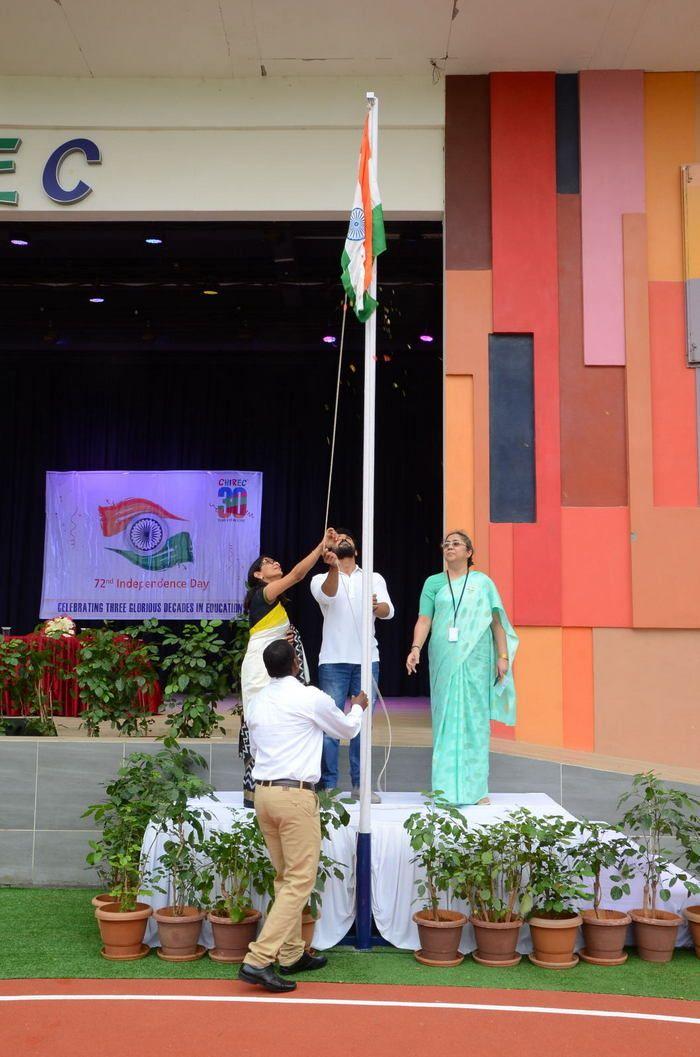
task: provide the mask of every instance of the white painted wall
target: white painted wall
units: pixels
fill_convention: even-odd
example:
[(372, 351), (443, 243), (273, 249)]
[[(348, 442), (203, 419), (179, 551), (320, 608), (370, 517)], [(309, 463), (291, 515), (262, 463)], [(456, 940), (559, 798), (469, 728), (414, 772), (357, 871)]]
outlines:
[[(157, 217), (290, 216), (345, 217), (351, 204), (366, 89), (375, 90), (380, 98), (380, 187), (388, 216), (442, 216), (444, 197), (444, 90), (426, 77), (374, 79), (337, 78), (208, 80), (29, 78), (0, 78), (0, 135), (16, 134), (22, 138), (14, 174), (0, 174), (0, 190), (19, 190), (18, 207), (0, 206), (0, 220), (131, 218), (147, 213)], [(60, 182), (71, 187), (82, 177), (94, 191), (80, 203), (62, 207), (45, 197), (40, 178), (48, 156), (62, 143), (77, 136), (92, 138), (102, 150), (102, 165), (88, 166), (78, 154), (65, 161)]]

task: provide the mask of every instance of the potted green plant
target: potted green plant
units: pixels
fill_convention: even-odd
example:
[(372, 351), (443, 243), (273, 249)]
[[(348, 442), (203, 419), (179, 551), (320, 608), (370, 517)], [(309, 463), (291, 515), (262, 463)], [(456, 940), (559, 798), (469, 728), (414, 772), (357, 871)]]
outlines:
[(56, 736), (57, 732), (53, 718), (53, 704), (50, 688), (45, 687), (45, 678), (53, 660), (53, 652), (46, 638), (30, 641), (18, 638), (1, 638), (0, 643), (0, 693), (6, 692), (14, 708), (24, 716), (22, 733), (28, 736)]
[(26, 640), (18, 638), (6, 637), (0, 637), (0, 694), (7, 695), (12, 708), (18, 711), (22, 710), (24, 703), (23, 699), (25, 662), (29, 646)]
[(463, 869), (466, 822), (460, 812), (445, 800), (440, 791), (423, 793), (425, 808), (408, 816), (404, 824), (414, 855), (412, 861), (422, 871), (416, 883), (418, 899), (427, 899), (427, 905), (412, 916), (420, 935), (421, 948), (413, 954), (420, 963), (433, 966), (456, 966), (464, 960), (458, 950), (466, 915), (440, 906), (441, 896), (449, 897), (450, 892), (464, 891)]
[(218, 893), (208, 914), (214, 937), (215, 947), (208, 952), (211, 959), (222, 962), (242, 962), (249, 945), (255, 938), (261, 913), (251, 905), (251, 892), (273, 899), (275, 871), (270, 861), (262, 834), (256, 818), (250, 811), (233, 814), (230, 829), (213, 831), (203, 845), (202, 851), (213, 872)]
[(208, 737), (223, 732), (221, 717), (216, 705), (228, 694), (233, 676), (229, 654), (220, 632), (222, 620), (204, 620), (184, 625), (175, 630), (161, 624), (156, 620), (147, 620), (137, 628), (129, 629), (129, 633), (136, 636), (154, 636), (160, 639), (164, 653), (160, 664), (167, 677), (164, 692), (166, 705), (178, 707), (169, 712), (166, 721), (173, 737), (193, 738)]
[(596, 965), (613, 966), (624, 964), (628, 956), (624, 949), (627, 929), (632, 921), (628, 913), (602, 906), (602, 876), (605, 871), (611, 883), (609, 893), (612, 900), (616, 901), (631, 893), (630, 882), (634, 875), (633, 863), (637, 850), (623, 831), (604, 823), (586, 820), (579, 825), (580, 837), (572, 851), (578, 875), (592, 879), (593, 908), (580, 910), (585, 947), (578, 954), (585, 961)]
[(147, 735), (151, 717), (138, 700), (139, 693), (151, 687), (156, 681), (155, 663), (157, 659), (157, 651), (153, 645), (135, 640), (130, 636), (106, 627), (85, 630), (80, 634), (78, 659), (75, 668), (75, 675), (84, 709), (81, 718), (89, 736), (99, 736), (100, 723), (107, 722), (120, 733), (127, 735)]
[(493, 967), (516, 966), (522, 957), (516, 951), (524, 914), (530, 909), (530, 897), (525, 895), (524, 888), (528, 867), (522, 836), (522, 827), (529, 824), (529, 815), (519, 817), (508, 817), (490, 826), (475, 826), (464, 831), (461, 839), (462, 865), (461, 871), (462, 889), (455, 893), (469, 904), (471, 912), (470, 921), (474, 929), (477, 948), (472, 957), (481, 964)]
[[(158, 951), (159, 957), (172, 961), (191, 961), (203, 956), (206, 949), (197, 943), (206, 907), (210, 904), (214, 878), (211, 867), (207, 865), (203, 849), (205, 837), (204, 825), (212, 816), (206, 807), (191, 802), (198, 798), (208, 797), (215, 800), (212, 787), (196, 775), (191, 774), (185, 762), (184, 766), (173, 766), (163, 778), (160, 793), (160, 804), (151, 822), (155, 831), (164, 834), (163, 852), (160, 858), (161, 876), (167, 880), (170, 903), (154, 913), (161, 945)], [(175, 739), (165, 739), (166, 746)]]
[[(694, 817), (689, 818), (682, 834), (682, 842), (685, 860), (689, 869), (693, 871), (695, 876), (699, 874), (700, 860), (700, 813), (695, 813)], [(696, 956), (700, 958), (700, 905), (685, 906), (684, 913), (687, 920)]]
[(579, 927), (582, 921), (576, 906), (587, 896), (572, 851), (578, 827), (577, 821), (559, 816), (540, 817), (522, 811), (513, 813), (520, 826), (524, 857), (529, 865), (522, 900), (523, 904), (529, 908), (528, 919), (534, 952), (528, 956), (534, 964), (547, 969), (566, 969), (577, 965), (578, 959), (574, 952)]
[(96, 913), (105, 944), (104, 957), (130, 960), (148, 953), (142, 942), (151, 907), (139, 901), (142, 897), (151, 895), (159, 878), (158, 871), (151, 873), (148, 867), (151, 849), (143, 846), (149, 822), (156, 821), (153, 842), (161, 830), (170, 805), (174, 787), (180, 787), (186, 778), (188, 791), (197, 796), (211, 789), (191, 773), (193, 768), (205, 764), (201, 756), (177, 745), (173, 739), (166, 739), (163, 748), (156, 754), (132, 753), (118, 772), (117, 777), (105, 786), (106, 799), (87, 808), (83, 815), (101, 828), (100, 839), (89, 841), (91, 850), (87, 857), (87, 865), (96, 870), (107, 891), (92, 899), (96, 911), (106, 911), (109, 917)]
[(92, 856), (108, 863), (112, 873), (110, 900), (97, 903), (95, 913), (103, 943), (102, 956), (108, 960), (130, 961), (146, 957), (151, 949), (143, 942), (148, 920), (153, 912), (151, 906), (139, 900), (139, 896), (148, 896), (152, 894), (149, 884), (155, 879), (149, 870), (140, 840), (132, 832), (129, 837), (125, 836), (119, 849), (114, 842), (111, 847), (101, 848), (99, 842), (92, 842)]
[(700, 800), (680, 790), (664, 786), (654, 771), (635, 774), (631, 790), (621, 796), (617, 805), (630, 804), (619, 824), (624, 830), (635, 837), (638, 848), (636, 867), (643, 880), (643, 906), (630, 912), (634, 927), (637, 950), (643, 961), (668, 962), (672, 958), (681, 916), (660, 908), (658, 902), (669, 902), (672, 888), (679, 883), (689, 895), (700, 894), (700, 887), (691, 876), (675, 867), (673, 851), (663, 846), (664, 838), (681, 845), (692, 862), (693, 850), (698, 844), (698, 812)]
[(202, 819), (210, 814), (189, 808), (186, 813), (173, 827), (174, 831), (164, 842), (160, 863), (163, 877), (167, 878), (171, 900), (168, 906), (155, 910), (154, 919), (157, 923), (160, 945), (157, 956), (168, 961), (192, 961), (204, 956), (206, 949), (198, 942), (202, 924), (206, 915), (206, 908), (210, 905), (214, 879), (211, 869), (204, 860), (204, 833)]

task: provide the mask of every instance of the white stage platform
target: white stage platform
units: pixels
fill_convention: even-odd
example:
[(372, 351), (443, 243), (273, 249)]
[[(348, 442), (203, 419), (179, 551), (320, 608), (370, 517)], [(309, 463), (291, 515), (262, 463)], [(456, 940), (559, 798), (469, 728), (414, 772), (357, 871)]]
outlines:
[[(415, 901), (415, 881), (419, 873), (411, 860), (413, 855), (403, 823), (407, 817), (423, 804), (419, 793), (382, 793), (382, 804), (372, 805), (372, 869), (373, 913), (379, 934), (394, 947), (409, 949), (419, 948), (417, 929), (411, 915), (422, 905)], [(334, 832), (331, 840), (323, 843), (326, 853), (347, 866), (345, 881), (329, 880), (323, 899), (322, 916), (315, 929), (314, 947), (324, 950), (335, 946), (349, 931), (355, 919), (355, 847), (360, 805), (352, 803), (347, 805), (351, 820), (348, 827)], [(526, 808), (538, 815), (557, 815), (569, 819), (574, 818), (545, 793), (491, 794), (490, 805), (464, 807), (463, 814), (483, 826), (498, 820), (517, 808)], [(212, 817), (205, 825), (206, 831), (227, 828), (232, 812), (243, 811), (241, 792), (219, 792), (216, 801), (205, 798), (191, 802), (207, 808)], [(165, 835), (156, 835), (148, 828), (144, 840), (152, 866), (159, 860)], [(642, 882), (635, 882), (630, 896), (610, 905), (622, 910), (642, 906)], [(679, 913), (690, 901), (681, 886), (677, 885), (672, 890), (671, 900), (663, 908)], [(466, 954), (475, 948), (472, 925), (466, 925), (459, 950)], [(155, 893), (145, 900), (157, 909), (170, 903), (169, 893)], [(518, 949), (523, 955), (533, 950), (526, 925), (521, 931)], [(691, 946), (690, 937), (685, 921), (679, 930), (677, 946)], [(213, 947), (211, 928), (205, 921), (199, 941), (207, 947)], [(158, 945), (156, 924), (151, 920), (144, 940), (153, 946)], [(450, 904), (454, 909), (467, 910), (458, 900)], [(261, 901), (255, 897), (252, 903), (262, 910)], [(608, 885), (603, 880), (604, 903)]]

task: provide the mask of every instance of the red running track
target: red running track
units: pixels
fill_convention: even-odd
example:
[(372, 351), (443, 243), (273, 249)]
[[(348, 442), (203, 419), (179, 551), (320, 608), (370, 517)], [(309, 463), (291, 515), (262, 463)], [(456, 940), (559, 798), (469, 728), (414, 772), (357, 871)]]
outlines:
[(629, 997), (479, 989), (302, 983), (292, 996), (272, 996), (238, 982), (131, 980), (19, 980), (0, 982), (0, 1054), (16, 1057), (207, 1057), (304, 1057), (333, 1050), (370, 1057), (466, 1057), (539, 1057), (546, 1050), (559, 1057), (657, 1057), (700, 1053), (700, 1003)]

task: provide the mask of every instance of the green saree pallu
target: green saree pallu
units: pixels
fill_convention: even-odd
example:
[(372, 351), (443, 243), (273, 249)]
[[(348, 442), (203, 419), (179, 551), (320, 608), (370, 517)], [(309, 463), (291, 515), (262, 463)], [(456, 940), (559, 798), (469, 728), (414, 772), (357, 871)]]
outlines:
[[(420, 614), (432, 620), (429, 656), (432, 722), (433, 730), (432, 789), (442, 791), (448, 801), (456, 805), (475, 804), (488, 793), (490, 719), (515, 725), (516, 699), (512, 667), (519, 640), (508, 618), (495, 585), (489, 577), (477, 571), (470, 571), (468, 575), (449, 582), (445, 572), (429, 577), (424, 584), (420, 602)], [(499, 617), (506, 635), (509, 669), (507, 675), (496, 685), (496, 651), (491, 625), (495, 612)]]

